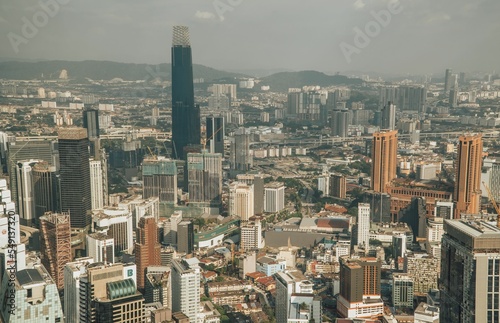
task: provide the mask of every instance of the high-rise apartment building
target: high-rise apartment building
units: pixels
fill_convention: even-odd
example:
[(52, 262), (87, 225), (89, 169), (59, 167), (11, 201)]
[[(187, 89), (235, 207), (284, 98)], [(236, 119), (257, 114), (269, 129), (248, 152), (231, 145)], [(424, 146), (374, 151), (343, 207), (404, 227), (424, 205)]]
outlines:
[(340, 315), (345, 318), (370, 318), (378, 315), (383, 314), (384, 304), (381, 298), (381, 287), (380, 283), (381, 275), (381, 261), (374, 258), (354, 258), (342, 257), (340, 260), (340, 275), (341, 279), (340, 288), (340, 295), (338, 299), (337, 308)]
[(396, 107), (393, 103), (389, 101), (384, 107), (381, 111), (381, 121), (380, 125), (381, 129), (386, 130), (394, 130), (396, 126)]
[(110, 263), (114, 263), (115, 252), (114, 249), (114, 239), (105, 233), (101, 232), (95, 232), (87, 235), (86, 238), (86, 245), (87, 255), (95, 260), (95, 262)]
[(123, 252), (132, 252), (134, 246), (133, 241), (133, 218), (131, 213), (128, 208), (112, 207), (105, 207), (104, 209), (93, 212), (93, 227), (96, 232), (101, 232), (113, 239), (114, 245), (115, 256), (121, 256)]
[(234, 140), (231, 144), (231, 167), (233, 170), (245, 172), (250, 170), (253, 165), (253, 157), (251, 154), (250, 150), (251, 134), (244, 128), (240, 128), (235, 131)]
[(172, 269), (171, 273), (172, 277), (172, 295), (176, 295), (172, 299), (172, 312), (182, 312), (189, 318), (189, 322), (195, 323), (199, 323), (198, 316), (200, 305), (200, 287), (201, 271), (199, 266), (199, 262), (197, 258), (191, 258), (182, 260), (176, 259), (172, 261)]
[(21, 224), (24, 225), (30, 226), (36, 221), (35, 212), (34, 183), (33, 185), (32, 167), (39, 161), (35, 160), (24, 160), (17, 163), (16, 172), (16, 180), (17, 188), (16, 186), (17, 196), (17, 206), (21, 221)]
[(207, 148), (210, 153), (219, 153), (224, 157), (224, 145), (225, 125), (223, 116), (208, 116), (206, 119), (206, 144)]
[(500, 318), (500, 291), (499, 287), (500, 277), (500, 229), (485, 222), (457, 220), (445, 220), (445, 234), (442, 241), (441, 284), (441, 297), (440, 322), (472, 323), (477, 322), (498, 322)]
[(342, 175), (332, 174), (329, 178), (329, 186), (328, 193), (329, 191), (329, 196), (340, 198), (346, 198), (347, 186), (346, 177)]
[(332, 110), (330, 123), (331, 133), (333, 136), (346, 137), (347, 137), (348, 133), (349, 119), (349, 112), (347, 111), (333, 111)]
[(150, 216), (145, 216), (140, 219), (138, 227), (136, 231), (136, 240), (135, 247), (137, 270), (137, 287), (139, 290), (143, 290), (145, 286), (145, 281), (146, 269), (148, 266), (161, 265), (160, 252), (161, 246), (159, 243), (157, 226), (154, 217)]
[(237, 174), (237, 181), (249, 185), (253, 185), (254, 193), (254, 214), (262, 214), (264, 211), (264, 177), (260, 174)]
[(152, 197), (158, 197), (160, 202), (172, 204), (177, 204), (177, 168), (175, 160), (154, 158), (148, 158), (143, 160), (143, 196), (146, 200)]
[(222, 200), (222, 155), (219, 153), (209, 153), (205, 149), (200, 153), (187, 153), (187, 160), (188, 182), (189, 203), (200, 203), (207, 206), (219, 206)]
[(200, 110), (199, 105), (195, 105), (194, 98), (193, 72), (191, 47), (188, 27), (184, 26), (173, 26), (173, 38), (171, 52), (172, 82), (172, 132), (173, 156), (184, 159), (184, 148), (189, 145), (199, 145), (201, 137), (200, 114)]
[(64, 268), (66, 264), (72, 260), (71, 241), (70, 214), (66, 213), (47, 213), (40, 218), (41, 256), (42, 263), (50, 273), (58, 289), (60, 290), (64, 288)]
[(444, 89), (445, 95), (449, 95), (448, 94), (452, 87), (453, 86), (452, 81), (453, 70), (451, 69), (446, 69), (445, 74), (445, 82)]
[(91, 200), (91, 204), (92, 210), (96, 210), (104, 208), (103, 177), (102, 166), (101, 160), (96, 160), (90, 159), (89, 163), (90, 171)]
[(370, 225), (370, 204), (366, 203), (358, 203), (358, 216), (357, 220), (358, 226), (357, 232), (358, 246), (362, 246), (368, 250), (369, 245)]
[(413, 283), (413, 279), (405, 274), (398, 273), (394, 273), (393, 275), (392, 298), (394, 307), (397, 309), (409, 308), (413, 308), (413, 300), (414, 296)]
[(272, 182), (264, 185), (264, 212), (273, 213), (282, 211), (285, 207), (285, 187), (284, 183), (276, 182)]
[(478, 214), (480, 210), (481, 190), (481, 175), (483, 148), (483, 142), (481, 133), (476, 135), (464, 135), (459, 137), (456, 165), (455, 166), (456, 172), (455, 189), (453, 198), (455, 203), (455, 218), (460, 218), (462, 213), (471, 214)]
[(228, 210), (229, 216), (238, 216), (243, 221), (248, 221), (250, 217), (254, 216), (254, 198), (253, 185), (248, 185), (237, 182), (234, 182), (229, 185), (229, 195)]
[(388, 187), (392, 180), (396, 178), (397, 150), (398, 141), (397, 140), (397, 130), (391, 131), (382, 131), (374, 134), (372, 146), (372, 170), (371, 187), (373, 191), (381, 193), (387, 193)]
[(260, 220), (257, 219), (254, 223), (243, 223), (240, 228), (241, 232), (240, 244), (240, 248), (247, 251), (252, 250), (256, 250), (260, 249), (264, 247), (264, 239), (262, 236), (262, 226)]
[(91, 202), (90, 174), (89, 153), (89, 144), (86, 129), (74, 127), (72, 128), (61, 128), (59, 131), (59, 153), (60, 165), (61, 187), (61, 211), (70, 213), (71, 225), (72, 228), (84, 228), (90, 225), (91, 221), (91, 217), (90, 212), (92, 207)]

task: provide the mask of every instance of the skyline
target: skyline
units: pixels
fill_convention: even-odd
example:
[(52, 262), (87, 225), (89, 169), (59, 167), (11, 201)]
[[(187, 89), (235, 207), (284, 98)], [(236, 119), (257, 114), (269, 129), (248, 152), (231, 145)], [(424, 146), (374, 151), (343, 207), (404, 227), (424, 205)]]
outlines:
[[(468, 72), (499, 70), (495, 57), (500, 50), (500, 44), (492, 41), (500, 29), (494, 14), (500, 7), (500, 3), (493, 0), (480, 0), (475, 2), (443, 0), (438, 3), (412, 0), (340, 1), (334, 4), (326, 0), (317, 0), (314, 5), (299, 5), (297, 0), (278, 0), (264, 5), (262, 0), (251, 1), (219, 0), (212, 2), (193, 1), (187, 4), (180, 1), (165, 1), (149, 0), (148, 5), (112, 0), (102, 4), (94, 0), (84, 4), (69, 0), (43, 0), (41, 4), (57, 3), (58, 8), (48, 9), (53, 14), (43, 22), (42, 5), (25, 0), (0, 5), (0, 25), (4, 31), (0, 41), (0, 60), (10, 59), (25, 60), (105, 60), (121, 62), (158, 64), (169, 62), (170, 29), (175, 25), (185, 25), (190, 28), (193, 48), (197, 54), (193, 58), (194, 63), (228, 71), (255, 70), (316, 70), (328, 73), (358, 71), (394, 74), (437, 73), (447, 67)], [(397, 3), (401, 10), (390, 17), (390, 21), (371, 37), (368, 44), (350, 57), (350, 64), (340, 44), (354, 45), (355, 29), (365, 30), (366, 26), (375, 21), (374, 15)], [(21, 32), (27, 21), (32, 23), (34, 15), (42, 20), (30, 39)], [(263, 45), (255, 47), (255, 41)], [(87, 26), (82, 33), (82, 25)], [(404, 44), (397, 47), (393, 44)]]

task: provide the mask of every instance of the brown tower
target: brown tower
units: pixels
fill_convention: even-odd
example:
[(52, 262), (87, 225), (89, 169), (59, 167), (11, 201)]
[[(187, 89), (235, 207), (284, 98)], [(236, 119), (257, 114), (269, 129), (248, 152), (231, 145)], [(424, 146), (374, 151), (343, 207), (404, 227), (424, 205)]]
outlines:
[(454, 194), (454, 201), (456, 205), (454, 218), (460, 218), (462, 213), (473, 214), (478, 214), (480, 210), (480, 206), (481, 192), (480, 188), (482, 161), (483, 143), (481, 134), (469, 135), (460, 136), (457, 152), (456, 169), (456, 180)]
[(161, 259), (160, 255), (161, 247), (158, 241), (158, 234), (157, 225), (154, 216), (147, 216), (140, 219), (136, 233), (136, 240), (135, 247), (137, 271), (137, 288), (144, 291), (145, 283), (146, 268), (149, 266), (156, 266), (161, 265)]
[(55, 213), (47, 212), (40, 218), (41, 240), (41, 257), (42, 263), (47, 269), (54, 280), (59, 290), (64, 289), (64, 269), (66, 264), (72, 261), (71, 248), (71, 241), (70, 218), (69, 213)]
[(398, 143), (397, 140), (397, 130), (391, 131), (383, 131), (375, 133), (373, 138), (372, 155), (372, 173), (371, 184), (372, 190), (376, 192), (387, 193), (387, 188), (391, 181), (396, 178), (397, 148)]

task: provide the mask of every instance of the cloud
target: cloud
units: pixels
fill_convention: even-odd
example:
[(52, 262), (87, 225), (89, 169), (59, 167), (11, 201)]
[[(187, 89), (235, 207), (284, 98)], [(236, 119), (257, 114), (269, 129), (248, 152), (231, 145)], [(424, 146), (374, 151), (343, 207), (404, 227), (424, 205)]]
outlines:
[(216, 18), (214, 13), (206, 11), (198, 11), (195, 13), (195, 17), (202, 20), (214, 20)]
[(428, 16), (425, 20), (425, 24), (432, 24), (436, 23), (445, 22), (451, 20), (451, 16), (447, 14), (443, 13), (437, 13), (439, 14), (434, 14), (428, 15)]

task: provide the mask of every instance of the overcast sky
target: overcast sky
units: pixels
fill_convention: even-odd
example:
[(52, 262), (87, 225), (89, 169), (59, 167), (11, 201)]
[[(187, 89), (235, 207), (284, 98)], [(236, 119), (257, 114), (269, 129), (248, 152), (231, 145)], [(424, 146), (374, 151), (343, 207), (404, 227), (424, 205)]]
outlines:
[[(458, 71), (497, 71), (500, 65), (500, 0), (400, 0), (401, 13), (391, 14), (391, 21), (370, 39), (370, 43), (362, 49), (354, 47), (354, 28), (364, 29), (375, 21), (371, 11), (387, 10), (388, 4), (397, 0), (150, 0), (0, 0), (0, 58), (83, 60), (107, 60), (138, 63), (165, 63), (170, 61), (171, 30), (173, 25), (180, 24), (190, 26), (194, 62), (219, 69), (279, 69), (302, 70), (311, 69), (329, 72), (355, 70), (404, 74), (441, 72), (448, 67)], [(58, 11), (45, 21), (40, 4), (52, 1), (62, 3)], [(23, 25), (38, 18), (38, 31), (23, 35)], [(341, 49), (341, 43), (355, 49), (347, 60)]]

